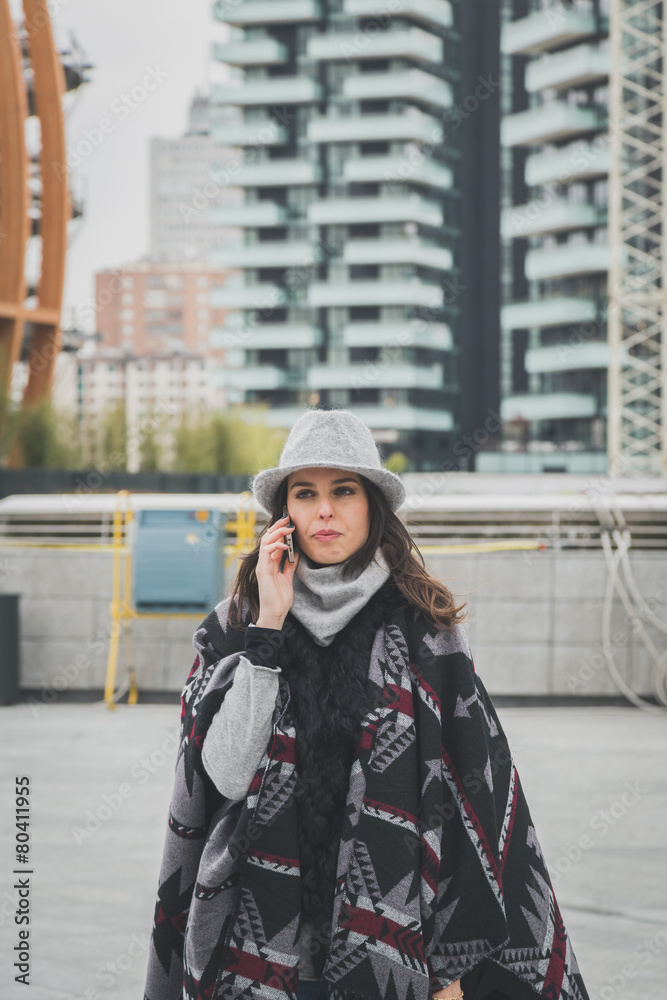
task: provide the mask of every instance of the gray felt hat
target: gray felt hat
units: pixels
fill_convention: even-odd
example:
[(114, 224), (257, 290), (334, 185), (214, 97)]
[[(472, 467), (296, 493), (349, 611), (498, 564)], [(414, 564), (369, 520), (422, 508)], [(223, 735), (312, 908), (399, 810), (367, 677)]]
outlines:
[(290, 472), (309, 467), (331, 467), (357, 472), (376, 484), (383, 492), (391, 509), (396, 510), (405, 501), (406, 491), (398, 475), (382, 467), (379, 451), (368, 426), (348, 409), (311, 409), (305, 411), (295, 422), (283, 447), (278, 467), (262, 470), (252, 478), (251, 488), (257, 501), (266, 512), (271, 513), (277, 489)]

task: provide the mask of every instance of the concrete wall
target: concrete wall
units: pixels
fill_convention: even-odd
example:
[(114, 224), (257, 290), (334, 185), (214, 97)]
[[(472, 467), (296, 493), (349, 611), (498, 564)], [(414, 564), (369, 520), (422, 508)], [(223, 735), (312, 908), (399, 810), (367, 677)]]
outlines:
[[(602, 650), (601, 616), (607, 572), (601, 551), (554, 550), (430, 556), (426, 564), (433, 575), (445, 581), (458, 597), (466, 600), (471, 617), (466, 626), (477, 670), (492, 695), (613, 695), (618, 693), (607, 671)], [(0, 548), (0, 592), (21, 594), (21, 688), (42, 691), (45, 700), (58, 690), (101, 688), (104, 684), (110, 631), (111, 557), (109, 553)], [(191, 636), (204, 615), (188, 619), (138, 620), (132, 624), (139, 689), (180, 692), (195, 656)], [(650, 658), (617, 597), (611, 625), (616, 661), (628, 683), (639, 693), (650, 692)], [(630, 560), (641, 594), (667, 623), (667, 557), (658, 551), (635, 551)], [(667, 636), (644, 620), (647, 630), (660, 650), (667, 648)], [(121, 644), (118, 678), (124, 676)]]

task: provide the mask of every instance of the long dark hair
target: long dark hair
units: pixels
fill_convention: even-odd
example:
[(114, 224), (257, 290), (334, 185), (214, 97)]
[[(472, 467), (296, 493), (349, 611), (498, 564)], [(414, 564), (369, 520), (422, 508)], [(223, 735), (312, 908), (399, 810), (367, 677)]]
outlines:
[[(388, 504), (381, 489), (362, 475), (361, 479), (366, 492), (369, 505), (369, 531), (365, 543), (341, 566), (344, 580), (369, 565), (379, 545), (390, 569), (392, 579), (407, 600), (406, 606), (416, 607), (434, 629), (451, 629), (455, 624), (468, 620), (464, 612), (465, 604), (457, 605), (452, 594), (445, 585), (428, 574), (423, 557), (406, 527)], [(233, 628), (246, 630), (239, 610), (246, 605), (250, 615), (249, 621), (256, 621), (259, 614), (259, 601), (256, 569), (262, 536), (282, 515), (287, 496), (287, 476), (277, 489), (270, 517), (253, 550), (240, 556), (241, 561), (228, 607), (228, 622)]]

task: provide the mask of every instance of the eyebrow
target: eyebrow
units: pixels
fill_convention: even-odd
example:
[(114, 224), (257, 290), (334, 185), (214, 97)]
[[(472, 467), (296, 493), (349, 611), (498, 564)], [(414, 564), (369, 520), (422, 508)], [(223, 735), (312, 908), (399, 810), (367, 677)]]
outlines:
[[(332, 481), (332, 485), (339, 484), (347, 482), (352, 482), (359, 485), (359, 481), (351, 477), (346, 477), (338, 479)], [(303, 481), (299, 481), (292, 484), (290, 489), (294, 489), (298, 487), (311, 487), (315, 485), (314, 483), (310, 482)]]

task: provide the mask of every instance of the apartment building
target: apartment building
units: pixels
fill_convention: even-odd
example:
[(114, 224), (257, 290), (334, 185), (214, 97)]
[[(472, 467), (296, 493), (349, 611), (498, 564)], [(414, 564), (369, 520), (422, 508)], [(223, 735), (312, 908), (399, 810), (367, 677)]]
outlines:
[(195, 413), (199, 409), (211, 411), (227, 409), (225, 390), (220, 388), (216, 375), (219, 362), (214, 358), (186, 352), (158, 353), (140, 356), (126, 354), (116, 349), (102, 349), (92, 354), (71, 356), (66, 360), (76, 373), (76, 381), (67, 380), (72, 393), (60, 392), (60, 403), (76, 413), (79, 423), (92, 425), (104, 411), (119, 406), (124, 407), (129, 436), (128, 466), (130, 471), (138, 471), (140, 458), (139, 452), (140, 430), (150, 421), (159, 439), (169, 448), (173, 419), (183, 413)]
[(131, 355), (184, 352), (211, 356), (222, 361), (225, 349), (211, 342), (211, 332), (226, 322), (227, 310), (223, 306), (211, 306), (211, 287), (224, 288), (229, 278), (229, 272), (198, 261), (175, 263), (142, 261), (119, 270), (107, 270), (96, 274), (96, 328), (101, 337), (101, 346), (120, 350)]
[(497, 45), (496, 13), (475, 0), (462, 4), (439, 0), (398, 0), (381, 9), (371, 0), (222, 0), (214, 4), (214, 16), (229, 27), (229, 41), (214, 46), (214, 57), (231, 68), (229, 81), (212, 89), (212, 101), (241, 111), (238, 127), (218, 126), (215, 139), (243, 150), (243, 162), (233, 181), (243, 192), (243, 204), (213, 208), (214, 223), (243, 230), (243, 240), (216, 248), (210, 261), (220, 268), (238, 268), (237, 276), (211, 291), (211, 308), (229, 310), (226, 322), (215, 332), (214, 342), (229, 349), (221, 378), (233, 402), (267, 401), (269, 422), (289, 427), (306, 406), (348, 406), (369, 425), (385, 452), (404, 451), (413, 470), (439, 469), (456, 451), (463, 435), (483, 425), (497, 401), (498, 279), (496, 200), (491, 194), (497, 178), (494, 132), (498, 96), (494, 76)]
[(593, 472), (606, 470), (607, 369), (610, 360), (607, 333), (607, 284), (611, 258), (608, 233), (610, 138), (608, 128), (609, 79), (611, 68), (609, 37), (610, 0), (578, 0), (573, 3), (505, 0), (501, 41), (503, 57), (502, 180), (503, 297), (501, 355), (502, 415), (505, 425), (505, 453), (480, 454), (478, 468), (482, 471), (544, 471)]

